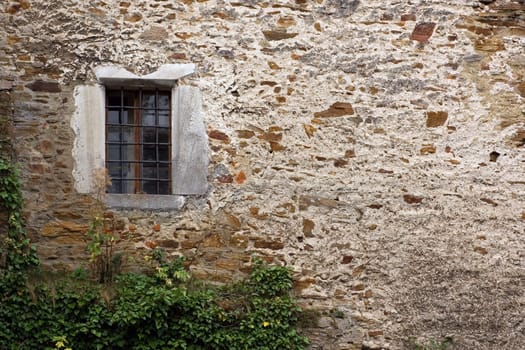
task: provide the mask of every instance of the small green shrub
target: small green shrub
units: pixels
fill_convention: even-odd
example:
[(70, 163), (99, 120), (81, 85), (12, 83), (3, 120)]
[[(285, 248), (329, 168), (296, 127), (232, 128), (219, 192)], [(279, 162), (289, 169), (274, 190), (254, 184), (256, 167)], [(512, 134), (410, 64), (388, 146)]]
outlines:
[[(303, 350), (309, 341), (296, 330), (300, 310), (289, 294), (291, 277), (289, 269), (257, 263), (249, 278), (236, 284), (219, 287), (208, 286), (188, 280), (181, 258), (173, 261), (163, 261), (158, 267), (162, 269), (161, 275), (156, 268), (151, 274), (126, 274), (116, 276), (114, 284), (106, 285), (73, 276), (56, 275), (52, 282), (47, 278), (33, 282), (32, 288), (21, 288), (0, 295), (0, 348), (9, 350), (40, 349), (52, 349), (60, 339), (68, 339), (64, 345), (75, 350), (96, 349), (207, 349), (215, 350), (280, 349)], [(264, 285), (257, 282), (264, 275)], [(171, 278), (173, 283), (167, 283), (167, 278)]]

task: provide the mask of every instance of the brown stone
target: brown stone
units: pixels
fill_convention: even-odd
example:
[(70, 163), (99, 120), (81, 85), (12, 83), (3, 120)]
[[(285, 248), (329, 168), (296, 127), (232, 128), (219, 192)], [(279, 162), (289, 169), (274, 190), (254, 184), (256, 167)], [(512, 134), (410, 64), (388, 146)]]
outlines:
[(384, 206), (380, 204), (371, 204), (367, 206), (368, 208), (375, 209), (380, 209)]
[(25, 86), (33, 91), (38, 92), (44, 92), (57, 93), (62, 91), (58, 82), (53, 82), (38, 80), (37, 80)]
[(324, 207), (331, 208), (335, 208), (339, 205), (339, 201), (321, 197), (305, 195), (299, 197), (299, 210), (306, 210), (309, 206)]
[(217, 177), (216, 180), (221, 183), (233, 183), (233, 176), (230, 174), (225, 174), (227, 175), (222, 175)]
[(219, 234), (213, 234), (207, 237), (206, 237), (202, 243), (202, 247), (205, 248), (220, 248), (225, 247), (225, 244), (222, 238)]
[(270, 141), (270, 148), (272, 152), (282, 151), (286, 148), (283, 146), (278, 142)]
[(413, 204), (417, 204), (422, 202), (423, 198), (423, 197), (416, 196), (408, 194), (404, 194), (406, 195), (403, 195), (403, 198), (406, 203)]
[(416, 21), (416, 15), (413, 13), (409, 13), (411, 14), (405, 14), (401, 15), (401, 16), (400, 20), (404, 22), (405, 21)]
[(303, 129), (304, 127), (305, 132), (309, 138), (311, 138), (316, 130), (312, 125), (308, 124), (303, 124)]
[(232, 235), (230, 239), (230, 244), (233, 246), (244, 249), (248, 247), (249, 238), (247, 236), (241, 235)]
[(293, 284), (295, 290), (301, 291), (309, 287), (314, 284), (315, 284), (316, 281), (314, 277), (302, 277), (298, 280), (295, 280)]
[(284, 248), (284, 243), (283, 243), (279, 241), (275, 241), (257, 240), (259, 241), (255, 241), (254, 246), (256, 248), (268, 249), (275, 250), (279, 250)]
[(155, 242), (159, 247), (168, 248), (178, 248), (179, 246), (179, 242), (176, 241), (171, 239), (167, 239), (163, 240), (158, 240)]
[(353, 256), (349, 255), (344, 255), (342, 259), (341, 264), (348, 264), (352, 262), (353, 260)]
[(142, 15), (139, 13), (134, 13), (124, 17), (124, 20), (128, 22), (134, 23), (140, 21), (142, 19)]
[(43, 226), (41, 230), (41, 235), (51, 237), (72, 232), (87, 232), (89, 226), (78, 224), (73, 222), (67, 221), (53, 221), (55, 222), (50, 222)]
[(237, 230), (239, 230), (241, 227), (241, 222), (239, 218), (232, 214), (226, 213), (225, 212), (226, 224), (229, 226)]
[(314, 28), (319, 32), (323, 31), (322, 30), (321, 24), (318, 22), (317, 21), (314, 25)]
[(326, 110), (321, 112), (318, 112), (314, 113), (314, 117), (338, 117), (346, 115), (353, 115), (354, 113), (353, 106), (349, 103), (341, 102), (337, 102), (333, 104)]
[(220, 259), (215, 263), (215, 267), (219, 269), (222, 269), (230, 271), (235, 271), (237, 270), (239, 266), (239, 262), (237, 260), (233, 259)]
[(493, 52), (505, 50), (505, 45), (502, 39), (500, 38), (494, 37), (491, 37), (487, 38), (481, 38), (477, 40), (474, 44), (475, 49), (480, 50), (478, 51)]
[(377, 337), (382, 335), (385, 333), (381, 330), (371, 330), (367, 332), (370, 337)]
[(517, 86), (519, 92), (522, 97), (525, 97), (525, 80), (523, 81), (522, 81), (518, 84), (518, 88)]
[(248, 139), (253, 138), (251, 137), (255, 136), (255, 132), (254, 132), (250, 130), (236, 130), (237, 134), (239, 138)]
[(281, 16), (277, 21), (277, 25), (281, 27), (287, 28), (296, 24), (294, 17), (290, 16)]
[(410, 39), (424, 43), (425, 42), (432, 36), (436, 24), (431, 22), (426, 22), (428, 23), (420, 23), (416, 25), (411, 35)]
[(294, 37), (298, 35), (298, 33), (290, 33), (285, 30), (266, 30), (268, 31), (263, 31), (263, 33), (266, 39), (270, 41), (275, 41), (289, 39)]
[(478, 253), (482, 255), (484, 255), (488, 254), (488, 250), (486, 248), (482, 247), (474, 247), (474, 249), (473, 250)]
[(305, 235), (307, 237), (312, 237), (313, 235), (312, 233), (315, 226), (315, 224), (312, 220), (304, 218), (303, 221), (303, 227), (302, 231)]
[(337, 167), (343, 167), (347, 165), (348, 165), (348, 161), (346, 159), (340, 158), (339, 159), (335, 159), (334, 162), (334, 166)]
[(222, 141), (225, 143), (229, 143), (230, 141), (229, 137), (223, 132), (216, 130), (211, 130), (208, 132), (208, 136), (212, 139), (214, 139)]
[(480, 198), (480, 200), (495, 207), (499, 205), (494, 201), (492, 199), (486, 198)]
[(282, 133), (266, 132), (258, 136), (258, 138), (269, 142), (278, 142), (282, 140)]
[(435, 111), (430, 111), (426, 113), (427, 118), (426, 123), (426, 127), (431, 128), (438, 127), (444, 125), (446, 121), (448, 118), (448, 112), (444, 111), (440, 111), (434, 112)]
[(352, 158), (356, 157), (355, 151), (353, 150), (346, 150), (345, 153), (344, 157), (347, 158)]
[(166, 40), (169, 36), (168, 32), (162, 27), (158, 26), (152, 26), (143, 32), (140, 37), (142, 39), (150, 41), (161, 41)]
[(362, 283), (358, 283), (351, 287), (352, 291), (361, 291), (365, 289), (367, 287)]
[(425, 155), (432, 154), (436, 153), (436, 149), (435, 146), (431, 145), (424, 145), (420, 150), (420, 155)]

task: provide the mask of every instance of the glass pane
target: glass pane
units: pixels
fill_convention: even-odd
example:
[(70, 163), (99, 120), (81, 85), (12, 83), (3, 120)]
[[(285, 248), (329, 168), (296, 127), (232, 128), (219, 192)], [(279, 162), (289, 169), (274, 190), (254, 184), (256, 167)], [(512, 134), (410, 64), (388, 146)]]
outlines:
[(122, 111), (122, 119), (121, 123), (124, 124), (136, 124), (134, 109), (126, 109)]
[(109, 109), (107, 113), (107, 119), (109, 124), (120, 124), (119, 117), (119, 110), (117, 109)]
[(169, 95), (167, 94), (159, 94), (158, 99), (158, 104), (157, 108), (162, 109), (169, 109)]
[(169, 168), (168, 164), (159, 164), (159, 179), (169, 179)]
[(108, 129), (108, 141), (111, 142), (119, 142), (120, 140), (120, 127), (109, 126)]
[(156, 129), (151, 127), (145, 127), (141, 130), (143, 130), (143, 142), (148, 143), (155, 143), (156, 141), (156, 137), (155, 133)]
[(164, 181), (159, 183), (159, 190), (158, 194), (169, 194), (169, 182), (164, 182)]
[(142, 125), (149, 126), (155, 126), (155, 110), (143, 110), (142, 119)]
[(135, 128), (133, 127), (122, 127), (122, 142), (125, 143), (135, 143), (135, 134), (134, 136)]
[(158, 142), (161, 143), (170, 143), (169, 136), (169, 129), (163, 128), (159, 128), (158, 131)]
[(156, 179), (157, 179), (157, 169), (156, 164), (143, 164), (142, 175), (143, 178)]
[[(120, 178), (121, 174), (120, 173), (121, 166), (120, 163), (108, 163), (108, 173), (113, 182), (114, 179)], [(117, 181), (119, 180), (114, 180)]]
[(142, 108), (152, 108), (152, 109), (156, 107), (155, 104), (155, 94), (153, 93), (148, 93), (144, 92), (142, 96)]
[(108, 193), (121, 193), (122, 184), (121, 181), (117, 180), (113, 180), (111, 185), (108, 189)]
[(122, 181), (122, 189), (121, 193), (126, 193), (131, 194), (135, 193), (135, 181), (129, 180), (127, 181)]
[(142, 191), (149, 194), (156, 194), (157, 192), (157, 182), (155, 181), (144, 180), (143, 182), (142, 180)]
[(165, 161), (169, 160), (169, 147), (165, 145), (159, 145), (158, 148), (158, 160), (161, 161)]
[(118, 107), (121, 106), (121, 97), (120, 90), (109, 90), (106, 92), (108, 99), (107, 101), (108, 105), (109, 106), (114, 106)]
[(123, 145), (122, 148), (122, 160), (136, 160), (135, 153), (135, 146), (131, 145), (126, 145), (128, 146)]
[(120, 160), (120, 145), (108, 145), (108, 160)]
[(169, 111), (158, 111), (158, 125), (164, 127), (169, 127), (170, 123), (169, 118)]
[(124, 106), (129, 107), (134, 107), (135, 105), (135, 97), (136, 93), (132, 91), (124, 91), (123, 94), (123, 98)]
[(143, 145), (143, 160), (151, 160), (155, 161), (156, 159), (156, 146), (154, 145)]

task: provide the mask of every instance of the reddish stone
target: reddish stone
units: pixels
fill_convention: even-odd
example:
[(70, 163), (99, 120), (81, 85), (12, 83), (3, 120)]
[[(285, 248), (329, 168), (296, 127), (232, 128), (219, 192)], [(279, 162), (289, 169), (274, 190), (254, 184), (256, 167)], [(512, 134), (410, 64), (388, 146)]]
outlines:
[(421, 23), (417, 24), (412, 33), (410, 39), (413, 40), (421, 42), (426, 42), (432, 35), (436, 24), (431, 22), (426, 22), (428, 23)]
[(161, 228), (161, 225), (159, 224), (154, 224), (152, 228), (152, 230), (156, 232), (160, 232)]
[(217, 177), (216, 180), (221, 183), (233, 183), (233, 176), (230, 174), (226, 174), (228, 175), (222, 175)]
[(239, 184), (241, 184), (245, 182), (246, 178), (245, 172), (241, 171), (235, 176), (235, 182)]

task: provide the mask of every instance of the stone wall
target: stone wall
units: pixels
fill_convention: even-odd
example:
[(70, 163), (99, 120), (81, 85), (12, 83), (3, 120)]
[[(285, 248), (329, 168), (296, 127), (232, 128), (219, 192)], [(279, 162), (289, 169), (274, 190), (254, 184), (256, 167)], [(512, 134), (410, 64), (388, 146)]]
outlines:
[(105, 215), (112, 228), (128, 238), (121, 245), (138, 258), (155, 246), (187, 256), (193, 275), (215, 281), (228, 281), (249, 270), (251, 255), (294, 268), (297, 294), (305, 308), (321, 311), (306, 328), (313, 341), (312, 349), (402, 349), (410, 336), (438, 340), (451, 336), (458, 349), (516, 349), (525, 348), (524, 291), (525, 145), (525, 5), (523, 1), (427, 0), (404, 1), (384, 0), (300, 0), (66, 1), (4, 1), (0, 21), (6, 29), (0, 33), (0, 91), (8, 88), (13, 99), (14, 143), (22, 169), (28, 228), (44, 264), (57, 268), (85, 264), (85, 234), (95, 199), (74, 192), (72, 149), (75, 136), (69, 126), (74, 110), (74, 87), (95, 82), (93, 69), (102, 64), (117, 64), (142, 76), (167, 63), (196, 63), (197, 73), (180, 83), (201, 88), (210, 145), (209, 191), (205, 196), (187, 197), (183, 210), (154, 212), (113, 210)]

